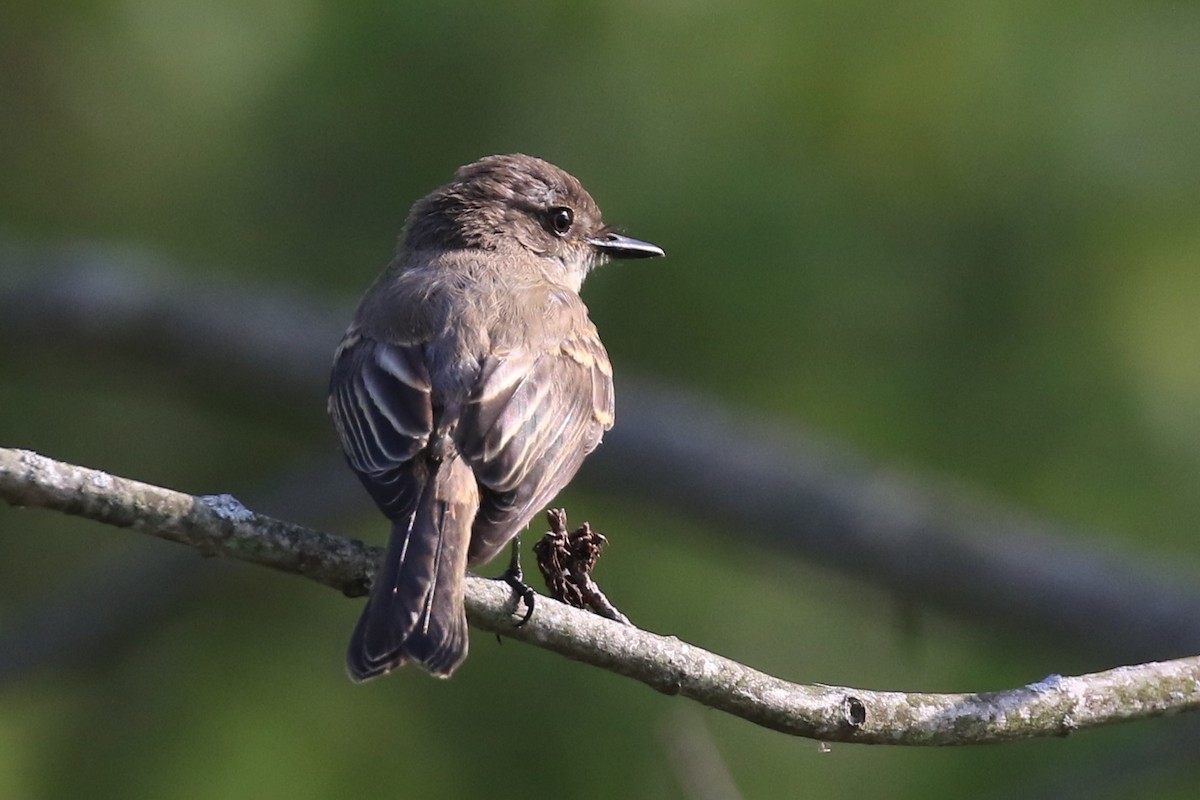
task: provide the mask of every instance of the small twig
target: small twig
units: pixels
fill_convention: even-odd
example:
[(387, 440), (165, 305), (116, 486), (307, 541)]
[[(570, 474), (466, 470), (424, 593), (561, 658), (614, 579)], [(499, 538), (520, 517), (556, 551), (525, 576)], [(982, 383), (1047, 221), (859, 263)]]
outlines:
[(701, 713), (693, 707), (679, 707), (665, 717), (658, 727), (658, 738), (665, 751), (676, 780), (686, 797), (692, 800), (742, 800), (742, 796), (716, 743)]
[[(1077, 677), (1054, 676), (1030, 685), (1002, 692), (958, 694), (885, 692), (790, 683), (680, 641), (609, 621), (545, 598), (527, 626), (515, 628), (509, 587), (471, 576), (466, 583), (467, 616), (473, 625), (636, 679), (664, 693), (682, 695), (772, 729), (817, 740), (900, 745), (963, 745), (1067, 734), (1076, 730), (1130, 720), (1200, 709), (1200, 657), (1126, 667)], [(0, 496), (12, 505), (45, 507), (185, 543), (208, 555), (223, 555), (301, 575), (352, 595), (364, 591), (381, 550), (255, 514), (229, 496), (196, 497), (45, 458), (29, 451), (0, 449)]]
[(633, 623), (609, 601), (591, 575), (607, 539), (586, 522), (574, 532), (568, 532), (566, 509), (550, 509), (546, 512), (550, 529), (533, 548), (540, 569), (552, 597), (576, 608), (589, 610), (603, 617), (627, 624)]

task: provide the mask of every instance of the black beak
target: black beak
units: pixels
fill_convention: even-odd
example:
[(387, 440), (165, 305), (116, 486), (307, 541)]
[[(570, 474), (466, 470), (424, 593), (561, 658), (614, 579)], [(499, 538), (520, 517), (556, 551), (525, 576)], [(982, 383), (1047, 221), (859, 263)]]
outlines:
[(613, 258), (644, 258), (665, 256), (664, 251), (656, 245), (629, 237), (610, 232), (594, 238), (586, 239), (587, 243), (601, 252)]

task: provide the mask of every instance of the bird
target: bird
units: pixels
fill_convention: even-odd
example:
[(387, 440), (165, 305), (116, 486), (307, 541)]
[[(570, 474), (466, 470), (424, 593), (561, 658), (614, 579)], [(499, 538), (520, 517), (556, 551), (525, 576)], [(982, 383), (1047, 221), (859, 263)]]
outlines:
[(436, 677), (449, 677), (467, 657), (468, 639), (464, 600), (465, 572), (491, 560), (562, 490), (615, 421), (612, 364), (579, 293), (587, 273), (611, 258), (663, 257), (661, 247), (625, 235), (605, 224), (594, 200), (575, 177), (545, 160), (523, 154), (492, 155), (458, 168), (451, 180), (416, 202), (408, 214), (394, 257), (364, 295), (334, 357), (327, 406), (347, 462), (391, 525), (388, 545), (347, 648), (346, 669), (353, 682), (367, 681), (412, 661)]

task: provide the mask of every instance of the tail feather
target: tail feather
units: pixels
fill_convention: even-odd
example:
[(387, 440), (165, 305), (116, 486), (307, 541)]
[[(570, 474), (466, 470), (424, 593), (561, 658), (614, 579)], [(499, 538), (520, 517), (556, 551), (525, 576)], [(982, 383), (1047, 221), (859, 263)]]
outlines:
[(464, 582), (471, 527), (478, 504), (478, 492), (471, 470), (456, 457), (437, 466), (428, 477), (411, 512), (394, 521), (385, 559), (373, 584), (370, 596), (352, 635), (347, 654), (347, 669), (352, 679), (361, 682), (385, 674), (411, 660), (422, 665), (435, 676), (448, 677), (467, 656), (468, 637), (464, 603)]

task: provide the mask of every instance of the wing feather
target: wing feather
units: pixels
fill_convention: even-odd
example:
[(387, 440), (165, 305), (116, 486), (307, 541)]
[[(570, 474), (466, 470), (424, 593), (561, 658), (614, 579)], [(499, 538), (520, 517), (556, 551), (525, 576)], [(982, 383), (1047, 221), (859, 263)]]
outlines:
[(464, 410), (459, 446), (481, 485), (481, 507), (474, 526), (468, 563), (476, 565), (488, 560), (571, 480), (586, 455), (597, 446), (604, 431), (611, 427), (613, 416), (611, 368), (608, 357), (597, 337), (581, 337), (538, 352), (508, 353), (487, 358), (482, 366), (479, 382)]
[(329, 409), (349, 462), (374, 499), (391, 519), (396, 520), (409, 510), (419, 489), (411, 474), (411, 460), (427, 444), (432, 430), (431, 382), (419, 345), (386, 344), (353, 334), (338, 351), (331, 379)]

